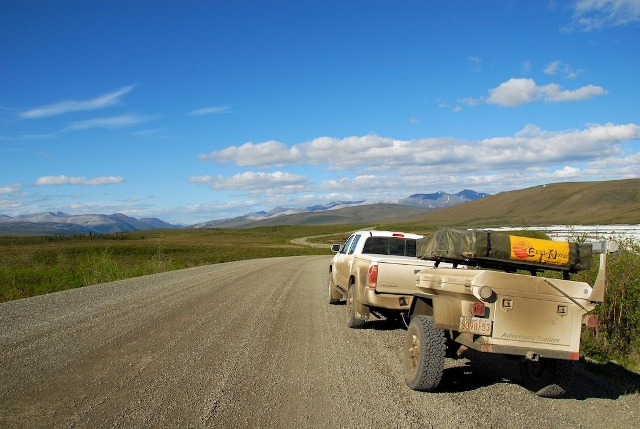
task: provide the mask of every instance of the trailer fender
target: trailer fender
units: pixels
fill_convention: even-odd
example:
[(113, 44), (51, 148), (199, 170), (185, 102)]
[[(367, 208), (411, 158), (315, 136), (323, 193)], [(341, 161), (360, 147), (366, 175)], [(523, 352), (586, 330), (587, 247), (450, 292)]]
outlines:
[(420, 295), (415, 295), (409, 313), (409, 319), (415, 315), (421, 315), (433, 317), (435, 327), (440, 329), (451, 330), (458, 330), (458, 324), (451, 324), (451, 320), (459, 321), (460, 307), (459, 300), (441, 296), (433, 296), (427, 297)]

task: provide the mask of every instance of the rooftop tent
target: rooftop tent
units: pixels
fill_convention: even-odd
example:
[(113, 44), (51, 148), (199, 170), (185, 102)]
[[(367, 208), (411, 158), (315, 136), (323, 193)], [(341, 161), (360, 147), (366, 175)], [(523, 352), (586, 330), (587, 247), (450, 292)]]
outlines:
[(543, 270), (552, 270), (570, 272), (575, 272), (589, 269), (591, 263), (592, 245), (588, 243), (574, 243), (545, 240), (502, 234), (481, 230), (467, 230), (445, 229), (418, 240), (417, 245), (417, 258), (463, 264), (487, 268), (496, 268), (509, 271), (520, 269), (532, 271)]

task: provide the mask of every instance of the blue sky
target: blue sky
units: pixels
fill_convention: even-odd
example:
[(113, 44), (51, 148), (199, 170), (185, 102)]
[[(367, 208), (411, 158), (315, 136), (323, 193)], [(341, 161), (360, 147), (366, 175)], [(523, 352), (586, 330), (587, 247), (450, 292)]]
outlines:
[(190, 224), (284, 206), (291, 207), (345, 200), (390, 201), (418, 193), (473, 191), (495, 193), (555, 182), (640, 178), (640, 0), (514, 1), (352, 1), (348, 0), (248, 1), (64, 1), (0, 0), (0, 214), (12, 216), (50, 211), (72, 214), (122, 213), (135, 217), (157, 217), (172, 223)]

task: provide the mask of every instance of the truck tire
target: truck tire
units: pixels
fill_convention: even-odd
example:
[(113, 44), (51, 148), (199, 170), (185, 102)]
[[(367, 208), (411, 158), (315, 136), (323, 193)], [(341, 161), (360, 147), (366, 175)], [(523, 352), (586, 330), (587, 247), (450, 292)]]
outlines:
[(570, 383), (573, 369), (573, 362), (568, 360), (563, 360), (547, 358), (539, 358), (537, 362), (526, 360), (520, 362), (520, 366), (521, 380), (524, 387), (534, 392), (539, 396), (546, 397), (556, 397), (565, 393)]
[(341, 294), (337, 289), (333, 281), (333, 278), (332, 273), (329, 273), (329, 304), (334, 305), (338, 304), (341, 302), (341, 298), (342, 298)]
[(348, 290), (347, 295), (346, 305), (347, 309), (347, 326), (350, 328), (361, 328), (365, 325), (365, 321), (357, 317), (356, 306), (356, 297), (355, 284), (351, 284)]
[(429, 316), (417, 315), (412, 317), (407, 330), (404, 347), (403, 371), (406, 383), (411, 389), (421, 391), (431, 391), (436, 389), (440, 383), (444, 368), (446, 344), (443, 330), (435, 328), (433, 318)]

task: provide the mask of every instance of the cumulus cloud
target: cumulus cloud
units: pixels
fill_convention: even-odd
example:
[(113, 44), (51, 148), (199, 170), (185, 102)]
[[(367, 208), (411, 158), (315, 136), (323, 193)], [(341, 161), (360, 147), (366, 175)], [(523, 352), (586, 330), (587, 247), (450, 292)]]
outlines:
[(514, 107), (540, 100), (547, 102), (558, 102), (587, 100), (595, 96), (605, 95), (607, 92), (601, 87), (593, 85), (589, 85), (573, 90), (563, 90), (561, 86), (556, 84), (550, 84), (542, 86), (537, 85), (533, 79), (527, 78), (512, 78), (497, 87), (489, 90), (489, 96), (486, 103), (496, 104), (507, 107)]
[(209, 183), (212, 189), (219, 190), (229, 190), (265, 193), (279, 193), (296, 192), (303, 189), (311, 183), (305, 176), (297, 175), (286, 172), (277, 171), (272, 173), (262, 172), (246, 172), (227, 177), (221, 175), (215, 176), (192, 176), (187, 180), (192, 183)]
[(640, 21), (640, 0), (577, 0), (574, 6), (573, 21), (573, 27), (587, 31), (600, 30), (607, 27), (628, 25), (629, 24)]
[[(614, 124), (592, 124), (581, 130), (545, 131), (533, 125), (528, 125), (513, 135), (473, 141), (450, 138), (436, 138), (401, 140), (371, 135), (337, 138), (323, 137), (289, 147), (280, 142), (250, 143), (238, 147), (232, 146), (210, 154), (205, 157), (219, 163), (231, 163), (239, 166), (256, 165), (324, 165), (328, 170), (353, 172), (364, 171), (407, 171), (412, 168), (428, 169), (432, 167), (439, 170), (470, 169), (486, 170), (504, 164), (514, 165), (564, 162), (573, 159), (584, 159), (615, 155), (621, 142), (640, 138), (640, 126), (635, 124), (618, 125)], [(192, 181), (210, 182), (210, 177), (193, 177)], [(267, 155), (266, 148), (272, 148), (273, 152)]]
[(92, 178), (78, 177), (70, 177), (63, 175), (57, 176), (45, 176), (41, 177), (36, 180), (36, 185), (41, 186), (68, 185), (101, 185), (114, 184), (124, 182), (124, 178), (116, 176), (108, 176)]
[(65, 101), (40, 107), (21, 113), (20, 116), (24, 118), (36, 118), (54, 116), (66, 113), (78, 111), (92, 110), (99, 109), (115, 105), (120, 103), (122, 97), (133, 89), (136, 85), (130, 85), (118, 89), (114, 91), (89, 100), (75, 101)]
[(289, 149), (285, 144), (275, 141), (268, 141), (261, 143), (255, 144), (251, 142), (246, 143), (240, 146), (232, 146), (218, 151), (214, 151), (208, 154), (202, 154), (198, 156), (198, 160), (205, 161), (226, 162), (234, 160), (238, 166), (255, 166), (291, 163), (298, 163), (301, 159), (296, 147)]

